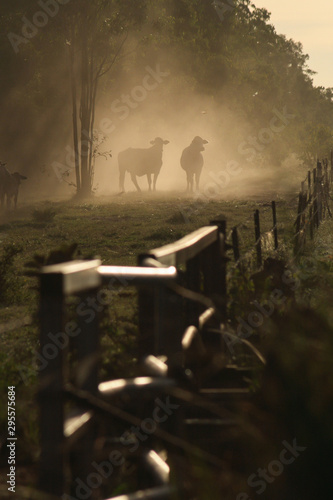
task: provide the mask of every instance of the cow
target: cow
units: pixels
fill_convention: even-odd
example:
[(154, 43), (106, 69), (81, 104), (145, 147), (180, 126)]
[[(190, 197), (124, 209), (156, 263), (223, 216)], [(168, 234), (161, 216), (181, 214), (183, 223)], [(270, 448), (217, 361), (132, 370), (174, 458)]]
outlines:
[(185, 170), (187, 178), (187, 191), (193, 191), (194, 176), (195, 177), (196, 187), (197, 191), (199, 189), (199, 185), (200, 177), (202, 169), (204, 162), (201, 152), (205, 150), (204, 144), (208, 144), (208, 141), (196, 136), (188, 147), (183, 150), (182, 155), (180, 161), (181, 167)]
[(151, 141), (152, 147), (145, 149), (139, 149), (129, 148), (119, 153), (118, 157), (119, 173), (119, 187), (122, 194), (125, 191), (124, 184), (126, 170), (130, 173), (131, 179), (135, 186), (138, 192), (142, 192), (137, 182), (136, 177), (147, 175), (149, 190), (151, 192), (152, 177), (153, 175), (153, 190), (156, 191), (156, 183), (162, 164), (163, 145), (167, 145), (170, 141), (161, 139), (160, 137), (157, 137)]
[(25, 180), (28, 178), (17, 172), (10, 173), (5, 166), (5, 163), (0, 162), (0, 200), (1, 208), (5, 207), (4, 206), (5, 198), (6, 196), (7, 208), (10, 209), (11, 205), (12, 197), (14, 200), (14, 206), (16, 209), (17, 205), (18, 192), (21, 180)]

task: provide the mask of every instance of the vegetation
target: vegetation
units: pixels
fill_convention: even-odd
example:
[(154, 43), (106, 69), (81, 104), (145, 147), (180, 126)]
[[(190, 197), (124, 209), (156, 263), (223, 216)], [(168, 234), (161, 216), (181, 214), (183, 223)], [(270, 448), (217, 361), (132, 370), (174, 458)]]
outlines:
[(7, 306), (19, 302), (21, 298), (20, 287), (20, 277), (17, 275), (15, 267), (15, 257), (23, 251), (23, 247), (14, 243), (8, 243), (3, 246), (2, 253), (0, 260), (0, 306)]
[(56, 213), (53, 209), (48, 207), (49, 208), (41, 209), (35, 209), (32, 214), (34, 220), (39, 223), (43, 223), (47, 224), (52, 222), (56, 214)]

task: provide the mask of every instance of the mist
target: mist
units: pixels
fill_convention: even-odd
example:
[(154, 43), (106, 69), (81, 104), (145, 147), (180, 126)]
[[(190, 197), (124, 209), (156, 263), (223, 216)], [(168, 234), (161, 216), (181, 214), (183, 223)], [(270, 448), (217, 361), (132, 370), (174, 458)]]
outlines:
[[(96, 193), (103, 195), (111, 195), (118, 192), (118, 153), (129, 147), (138, 148), (149, 148), (151, 140), (158, 136), (171, 141), (163, 149), (163, 163), (157, 182), (157, 192), (186, 194), (186, 174), (180, 165), (180, 159), (183, 149), (189, 146), (195, 136), (200, 136), (208, 141), (203, 153), (204, 165), (200, 182), (200, 190), (207, 199), (249, 196), (272, 190), (286, 192), (297, 189), (305, 171), (295, 156), (279, 165), (269, 163), (264, 154), (270, 146), (280, 139), (272, 133), (271, 142), (268, 146), (259, 143), (259, 149), (244, 146), (249, 137), (256, 136), (259, 130), (236, 114), (226, 102), (195, 92), (184, 80), (180, 89), (178, 78), (171, 73), (156, 89), (148, 93), (146, 98), (141, 102), (132, 101), (135, 109), (128, 109), (128, 114), (115, 113), (111, 110), (112, 104), (116, 99), (120, 100), (123, 95), (130, 95), (133, 89), (124, 82), (122, 88), (123, 92), (115, 97), (112, 93), (104, 99), (105, 104), (98, 107), (96, 125), (106, 123), (114, 130), (107, 134), (101, 149), (112, 150), (112, 159), (97, 158), (95, 176)], [(143, 193), (148, 189), (147, 177), (143, 176), (137, 179)], [(125, 182), (125, 190), (129, 192), (136, 191), (128, 173)], [(142, 71), (136, 77), (138, 84), (142, 81)], [(248, 152), (240, 154), (239, 150)], [(263, 123), (263, 128), (269, 124)], [(215, 190), (211, 187), (215, 184)]]
[[(184, 67), (184, 61), (189, 55), (187, 51), (169, 52), (162, 50), (148, 51), (145, 60), (135, 61), (132, 55), (123, 66), (119, 64), (100, 81), (95, 117), (95, 133), (101, 140), (96, 157), (93, 190), (96, 196), (109, 197), (110, 202), (119, 193), (117, 156), (120, 152), (128, 148), (147, 148), (156, 136), (171, 141), (163, 150), (163, 163), (157, 182), (157, 191), (167, 195), (186, 195), (186, 174), (179, 164), (183, 149), (189, 145), (195, 136), (200, 136), (208, 141), (203, 155), (204, 163), (200, 184), (203, 199), (227, 199), (257, 195), (270, 191), (282, 194), (297, 190), (301, 179), (305, 177), (306, 169), (294, 154), (290, 154), (290, 144), (284, 145), (282, 140), (289, 128), (294, 129), (299, 118), (287, 124), (280, 120), (278, 133), (270, 124), (276, 108), (282, 114), (281, 99), (275, 101), (273, 95), (267, 103), (266, 115), (262, 113), (262, 101), (257, 105), (260, 95), (249, 85), (236, 95), (240, 106), (235, 106), (234, 83), (227, 80), (216, 93), (197, 85), (189, 67)], [(0, 127), (2, 132), (0, 142), (2, 152), (0, 160), (5, 161), (10, 172), (18, 171), (29, 178), (21, 188), (20, 197), (22, 201), (69, 199), (75, 194), (75, 181), (73, 155), (72, 115), (68, 61), (66, 51), (55, 55), (44, 67), (43, 78), (37, 86), (29, 103), (24, 98), (25, 89), (36, 83), (36, 76), (32, 77), (34, 67), (22, 72), (21, 78), (3, 95)], [(128, 173), (125, 179), (125, 192), (134, 192), (135, 188)], [(137, 179), (144, 196), (149, 187), (145, 176)], [(270, 152), (274, 148), (279, 151), (278, 158), (272, 163)], [(139, 42), (133, 35), (129, 41), (130, 47)], [(251, 113), (241, 104), (250, 102)], [(103, 152), (111, 152), (112, 156), (103, 156)], [(69, 173), (64, 176), (60, 175), (62, 170)], [(42, 85), (46, 93), (42, 98)]]

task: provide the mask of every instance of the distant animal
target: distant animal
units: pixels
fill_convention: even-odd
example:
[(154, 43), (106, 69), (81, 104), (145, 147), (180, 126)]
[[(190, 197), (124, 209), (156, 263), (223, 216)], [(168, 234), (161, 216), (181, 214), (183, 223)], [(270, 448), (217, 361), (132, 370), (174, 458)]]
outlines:
[(0, 200), (1, 208), (4, 208), (5, 198), (6, 197), (7, 208), (10, 210), (12, 198), (14, 201), (14, 207), (17, 208), (17, 202), (19, 187), (21, 183), (21, 180), (26, 180), (26, 177), (17, 172), (11, 174), (5, 166), (5, 163), (0, 162)]
[(153, 175), (153, 190), (156, 190), (156, 182), (162, 166), (162, 160), (163, 146), (170, 142), (157, 137), (151, 141), (152, 147), (146, 149), (138, 148), (129, 148), (119, 153), (118, 157), (119, 173), (119, 186), (122, 193), (125, 191), (124, 184), (126, 170), (130, 173), (131, 179), (135, 186), (138, 192), (142, 192), (135, 178), (147, 175), (149, 190), (151, 192), (152, 177)]
[(193, 191), (194, 177), (195, 177), (196, 188), (198, 191), (199, 187), (200, 177), (204, 162), (201, 152), (205, 150), (204, 144), (208, 144), (208, 141), (196, 136), (188, 147), (184, 149), (180, 161), (181, 167), (185, 170), (187, 178), (187, 191)]

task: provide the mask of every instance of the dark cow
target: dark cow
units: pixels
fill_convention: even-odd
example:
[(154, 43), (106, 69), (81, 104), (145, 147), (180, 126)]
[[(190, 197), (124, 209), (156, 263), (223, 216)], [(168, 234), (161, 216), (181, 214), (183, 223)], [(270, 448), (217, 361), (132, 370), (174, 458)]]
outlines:
[(185, 170), (187, 177), (187, 191), (193, 191), (194, 176), (195, 177), (196, 187), (197, 191), (199, 189), (199, 185), (200, 177), (204, 161), (201, 152), (205, 150), (204, 145), (209, 142), (196, 135), (189, 147), (184, 149), (180, 161), (181, 167)]
[(138, 149), (130, 148), (118, 154), (119, 174), (119, 185), (121, 193), (125, 191), (124, 186), (125, 174), (127, 170), (130, 173), (131, 179), (135, 186), (138, 192), (142, 192), (137, 182), (136, 177), (147, 175), (149, 190), (151, 192), (152, 174), (153, 176), (153, 190), (156, 190), (156, 183), (162, 164), (163, 145), (169, 144), (169, 140), (164, 140), (158, 137), (151, 141), (152, 147), (145, 149)]
[(4, 206), (5, 198), (6, 197), (7, 208), (10, 210), (12, 198), (14, 201), (14, 207), (17, 208), (17, 202), (19, 187), (21, 183), (21, 180), (26, 180), (26, 177), (17, 172), (11, 174), (6, 168), (4, 163), (0, 162), (0, 200), (1, 208), (5, 207)]

